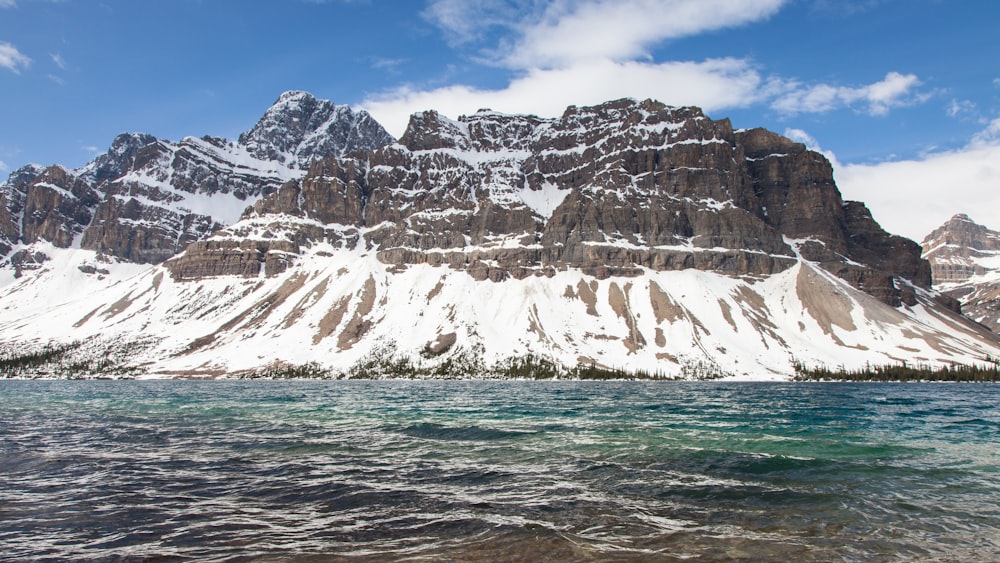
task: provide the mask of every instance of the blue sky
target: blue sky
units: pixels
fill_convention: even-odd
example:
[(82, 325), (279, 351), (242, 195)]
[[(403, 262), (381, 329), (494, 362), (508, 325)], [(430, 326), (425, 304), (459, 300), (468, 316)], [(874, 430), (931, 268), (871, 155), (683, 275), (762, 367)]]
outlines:
[(886, 229), (918, 239), (956, 212), (966, 212), (980, 222), (1000, 229), (1000, 17), (1000, 1), (965, 0), (275, 0), (0, 0), (0, 176), (28, 162), (79, 167), (105, 149), (118, 132), (141, 130), (169, 140), (208, 134), (232, 139), (252, 125), (283, 90), (297, 89), (369, 111), (395, 135), (401, 135), (410, 112), (433, 108), (453, 117), (484, 107), (506, 112), (556, 116), (569, 104), (586, 105), (621, 97), (654, 98), (673, 105), (700, 105), (713, 118), (731, 117), (735, 127), (765, 127), (805, 142), (832, 158), (844, 197), (865, 201)]

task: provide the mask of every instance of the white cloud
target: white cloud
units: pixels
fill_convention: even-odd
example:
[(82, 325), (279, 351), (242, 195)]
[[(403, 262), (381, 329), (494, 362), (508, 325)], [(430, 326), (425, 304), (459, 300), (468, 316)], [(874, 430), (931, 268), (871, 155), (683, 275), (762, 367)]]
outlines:
[(0, 0), (0, 8), (9, 8), (16, 7), (16, 0)]
[(8, 170), (8, 166), (5, 162), (1, 161), (0, 162), (0, 172), (4, 172)]
[(975, 114), (979, 112), (976, 104), (969, 100), (960, 100), (952, 99), (946, 109), (946, 112), (949, 117), (957, 117), (964, 114)]
[(81, 149), (85, 151), (90, 153), (97, 154), (101, 152), (101, 150), (96, 146), (90, 145), (86, 145), (81, 147)]
[(777, 12), (787, 0), (433, 0), (425, 13), (425, 17), (440, 27), (452, 44), (464, 44), (483, 39), (493, 28), (502, 28), (510, 36), (488, 52), (487, 61), (516, 69), (563, 68), (587, 61), (608, 59), (622, 61), (648, 57), (647, 50), (657, 43), (710, 31), (738, 26), (765, 19)]
[(991, 121), (984, 130), (979, 132), (973, 137), (971, 145), (979, 147), (993, 145), (1000, 145), (1000, 117)]
[(886, 230), (918, 241), (957, 213), (967, 213), (975, 220), (993, 228), (1000, 228), (1000, 124), (1000, 119), (996, 119), (961, 149), (927, 154), (917, 159), (870, 164), (852, 164), (835, 168), (837, 184), (846, 199), (864, 201), (872, 211), (875, 218)]
[(915, 74), (901, 74), (897, 72), (888, 72), (883, 80), (867, 85), (856, 87), (833, 86), (825, 84), (802, 87), (793, 83), (789, 84), (789, 90), (781, 95), (771, 104), (773, 108), (785, 114), (820, 113), (861, 104), (870, 115), (886, 115), (891, 108), (915, 104), (926, 100), (928, 96), (914, 91), (921, 83)]
[(432, 0), (422, 15), (443, 30), (449, 42), (453, 45), (461, 45), (482, 39), (488, 30), (495, 27), (510, 29), (517, 29), (522, 21), (529, 20), (540, 15), (543, 10), (542, 4), (536, 0)]
[(12, 44), (5, 42), (0, 42), (0, 67), (6, 68), (16, 74), (20, 74), (20, 71), (29, 67), (31, 63), (31, 59), (19, 52)]
[(606, 59), (621, 61), (648, 57), (647, 50), (652, 46), (663, 41), (741, 25), (766, 19), (776, 12), (787, 0), (594, 0), (579, 2), (557, 0), (548, 5), (539, 21), (531, 23), (513, 44), (500, 50), (505, 52), (504, 62), (512, 68), (558, 68), (589, 60)]
[(401, 135), (412, 113), (433, 108), (453, 118), (463, 114), (470, 114), (483, 107), (507, 113), (525, 113), (548, 117), (560, 116), (568, 105), (589, 105), (624, 97), (652, 98), (674, 105), (697, 105), (708, 111), (728, 107), (745, 107), (768, 95), (770, 86), (747, 61), (739, 59), (713, 59), (702, 62), (669, 62), (665, 63), (619, 62), (604, 60), (582, 62), (563, 69), (549, 70), (535, 69), (512, 81), (504, 89), (492, 90), (478, 89), (463, 85), (455, 85), (429, 90), (404, 88), (369, 98), (360, 104), (394, 135)]
[(375, 69), (391, 71), (395, 71), (402, 65), (408, 62), (408, 59), (402, 58), (373, 58), (371, 61), (371, 67)]
[(64, 58), (59, 53), (49, 54), (52, 60), (60, 69), (65, 70), (67, 69), (67, 64)]

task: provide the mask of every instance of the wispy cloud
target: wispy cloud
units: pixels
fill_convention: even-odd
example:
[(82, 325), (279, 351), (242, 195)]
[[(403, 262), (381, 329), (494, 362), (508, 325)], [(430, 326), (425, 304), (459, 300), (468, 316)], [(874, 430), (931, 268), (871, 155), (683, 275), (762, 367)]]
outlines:
[(27, 69), (33, 60), (23, 54), (12, 44), (5, 42), (0, 42), (0, 66), (9, 70), (16, 74), (20, 74), (21, 70)]
[(60, 86), (65, 86), (66, 82), (63, 78), (53, 74), (49, 74), (48, 73), (47, 78), (54, 83)]
[(841, 108), (862, 106), (868, 114), (878, 116), (887, 114), (891, 108), (916, 104), (926, 100), (930, 95), (915, 91), (922, 84), (916, 75), (888, 72), (883, 80), (867, 85), (851, 87), (820, 84), (804, 87), (794, 83), (788, 84), (788, 90), (780, 96), (771, 104), (772, 108), (789, 115), (804, 113), (822, 113)]
[(16, 0), (0, 0), (0, 8), (9, 8), (16, 7)]
[(446, 40), (454, 47), (483, 40), (491, 29), (498, 28), (513, 30), (523, 27), (524, 23), (541, 16), (543, 6), (543, 2), (536, 0), (432, 0), (423, 13), (424, 18), (436, 25), (445, 33)]
[(50, 56), (52, 60), (60, 69), (65, 70), (67, 69), (67, 64), (65, 60), (60, 53), (51, 53)]
[(371, 68), (392, 71), (409, 61), (406, 58), (375, 58), (371, 60)]
[(970, 114), (974, 115), (978, 113), (978, 109), (976, 104), (969, 100), (960, 100), (952, 99), (946, 108), (946, 112), (949, 117), (957, 117)]
[(4, 172), (8, 170), (9, 169), (7, 164), (1, 160), (0, 161), (0, 172)]
[(82, 150), (95, 155), (101, 152), (101, 150), (96, 146), (90, 145), (86, 145), (81, 147)]

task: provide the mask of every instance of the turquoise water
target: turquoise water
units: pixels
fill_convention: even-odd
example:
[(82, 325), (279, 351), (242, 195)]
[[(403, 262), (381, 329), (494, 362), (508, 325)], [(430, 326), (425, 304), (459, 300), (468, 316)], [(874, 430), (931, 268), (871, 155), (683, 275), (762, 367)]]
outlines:
[(1000, 561), (1000, 386), (967, 384), (783, 384), (766, 383), (290, 381), (188, 382), (4, 381), (0, 391), (0, 558), (96, 560), (335, 560), (792, 561)]

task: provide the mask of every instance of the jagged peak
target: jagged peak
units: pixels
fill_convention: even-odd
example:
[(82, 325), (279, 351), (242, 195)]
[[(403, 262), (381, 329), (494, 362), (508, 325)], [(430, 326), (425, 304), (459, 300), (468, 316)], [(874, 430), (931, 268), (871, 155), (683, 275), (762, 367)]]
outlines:
[(355, 150), (369, 150), (392, 143), (394, 139), (367, 112), (361, 111), (356, 112), (346, 105), (337, 105), (328, 100), (320, 99), (305, 91), (291, 90), (283, 93), (250, 130), (240, 135), (237, 142), (258, 158), (276, 161), (291, 168), (307, 169), (313, 160), (331, 155), (343, 156)]
[(111, 143), (111, 148), (113, 149), (117, 147), (139, 144), (145, 145), (157, 141), (156, 137), (150, 134), (142, 132), (124, 132), (117, 135)]
[(37, 176), (43, 173), (47, 166), (35, 163), (29, 163), (11, 171), (8, 177), (7, 183), (12, 183), (23, 177), (30, 176)]
[(299, 90), (289, 90), (282, 93), (276, 101), (274, 105), (285, 102), (288, 102), (294, 100), (316, 100), (317, 98), (307, 91)]
[(426, 110), (411, 115), (405, 132), (398, 143), (413, 151), (440, 149), (444, 148), (465, 149), (469, 148), (468, 127), (465, 122), (451, 119), (434, 110)]

